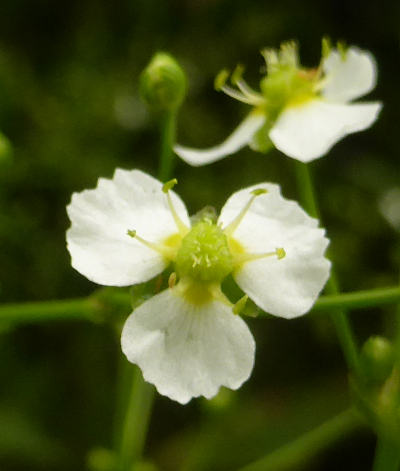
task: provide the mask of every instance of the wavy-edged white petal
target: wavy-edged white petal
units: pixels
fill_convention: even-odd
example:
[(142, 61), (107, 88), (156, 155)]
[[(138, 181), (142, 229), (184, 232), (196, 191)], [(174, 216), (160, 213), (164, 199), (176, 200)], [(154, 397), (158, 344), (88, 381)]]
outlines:
[(293, 318), (304, 314), (312, 307), (329, 276), (330, 263), (323, 255), (329, 242), (323, 229), (318, 228), (318, 220), (310, 217), (296, 202), (281, 197), (279, 186), (272, 184), (262, 183), (235, 193), (230, 197), (223, 208), (218, 222), (225, 228), (231, 223), (249, 200), (252, 189), (265, 188), (268, 193), (257, 196), (232, 236), (244, 249), (246, 254), (259, 254), (271, 252), (283, 247), (287, 255), (282, 259), (273, 256), (245, 262), (234, 272), (233, 276), (238, 284), (260, 308), (269, 313), (283, 318)]
[(194, 397), (203, 396), (210, 398), (216, 395), (221, 385), (236, 390), (249, 377), (254, 364), (255, 342), (245, 322), (238, 316), (233, 314), (230, 307), (216, 300), (199, 306), (187, 302), (175, 289), (164, 291), (139, 306), (128, 318), (123, 328), (121, 342), (123, 351), (129, 361), (136, 364), (141, 368), (145, 380), (155, 385), (159, 393), (184, 404)]
[(358, 98), (370, 92), (376, 86), (377, 76), (377, 69), (374, 57), (368, 52), (355, 47), (350, 47), (343, 56), (338, 50), (332, 50), (328, 57), (323, 62), (323, 69), (326, 76), (322, 95), (330, 101), (339, 102), (347, 102)]
[(309, 162), (326, 154), (337, 141), (349, 134), (366, 129), (371, 126), (376, 119), (381, 109), (381, 103), (343, 104), (337, 104), (315, 99), (300, 105), (286, 108), (280, 115), (277, 121), (271, 130), (269, 135), (276, 148), (287, 155), (303, 162)]
[[(100, 178), (96, 188), (73, 194), (67, 210), (72, 225), (67, 232), (67, 246), (72, 258), (72, 266), (90, 280), (103, 285), (123, 286), (146, 281), (158, 274), (167, 266), (167, 262), (160, 254), (127, 235), (127, 230), (136, 230), (138, 235), (151, 242), (160, 243), (168, 237), (178, 232), (177, 228), (167, 204), (166, 196), (162, 191), (162, 186), (159, 181), (138, 170), (129, 171), (117, 169), (112, 180)], [(190, 226), (189, 217), (182, 200), (172, 191), (171, 197), (177, 212), (184, 223)]]
[(186, 162), (193, 166), (199, 166), (211, 163), (236, 152), (248, 144), (256, 132), (262, 127), (265, 122), (265, 116), (260, 112), (252, 112), (247, 116), (230, 136), (220, 145), (207, 149), (195, 149), (186, 147), (179, 145), (174, 145), (174, 152)]

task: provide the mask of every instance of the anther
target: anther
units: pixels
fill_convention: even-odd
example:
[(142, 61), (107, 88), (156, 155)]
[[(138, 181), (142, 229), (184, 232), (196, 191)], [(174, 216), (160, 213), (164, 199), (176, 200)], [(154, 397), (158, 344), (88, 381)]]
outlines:
[(277, 248), (276, 251), (276, 253), (278, 260), (282, 259), (286, 256), (286, 252), (285, 252), (284, 248)]
[(246, 214), (251, 206), (255, 198), (260, 195), (268, 193), (268, 190), (261, 188), (257, 189), (255, 189), (251, 191), (251, 195), (252, 195), (247, 203), (239, 213), (237, 216), (223, 231), (227, 236), (231, 236), (240, 224)]
[(243, 74), (245, 69), (243, 65), (242, 64), (238, 64), (234, 70), (231, 76), (231, 80), (232, 84), (237, 85), (239, 81), (241, 81), (243, 77)]
[(167, 198), (168, 205), (178, 230), (182, 236), (186, 235), (188, 233), (189, 229), (183, 222), (180, 218), (176, 211), (174, 206), (170, 195), (170, 191), (178, 182), (176, 178), (166, 181), (162, 187), (162, 191), (166, 194)]
[(226, 84), (227, 81), (229, 77), (230, 73), (228, 69), (224, 69), (220, 71), (215, 78), (214, 83), (214, 87), (216, 91), (221, 91)]
[(167, 194), (169, 190), (171, 190), (178, 182), (176, 178), (175, 178), (166, 182), (162, 187), (162, 191)]

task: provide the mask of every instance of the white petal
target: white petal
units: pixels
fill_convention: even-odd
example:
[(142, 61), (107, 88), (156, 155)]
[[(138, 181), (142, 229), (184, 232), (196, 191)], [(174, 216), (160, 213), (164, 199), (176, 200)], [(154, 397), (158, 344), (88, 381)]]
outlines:
[(238, 284), (258, 306), (268, 313), (285, 318), (293, 318), (306, 313), (313, 305), (329, 276), (330, 262), (323, 256), (329, 240), (324, 237), (325, 231), (318, 228), (318, 221), (308, 216), (296, 202), (284, 199), (280, 194), (279, 185), (263, 183), (240, 191), (232, 195), (222, 210), (219, 221), (224, 228), (233, 220), (248, 201), (252, 190), (258, 188), (268, 189), (268, 193), (258, 196), (233, 234), (233, 238), (241, 244), (247, 254), (255, 254), (268, 253), (282, 247), (286, 252), (286, 256), (280, 260), (273, 256), (244, 263), (233, 275)]
[(343, 104), (336, 104), (325, 102), (321, 100), (312, 100), (302, 105), (290, 107), (283, 111), (272, 128), (269, 135), (275, 146), (282, 152), (291, 157), (304, 162), (309, 162), (326, 154), (336, 142), (348, 134), (360, 131), (370, 127), (377, 118), (381, 108), (381, 103)]
[(322, 92), (323, 96), (330, 101), (339, 102), (345, 102), (356, 99), (368, 93), (375, 87), (377, 79), (377, 69), (375, 61), (373, 57), (369, 52), (361, 50), (355, 47), (351, 47), (347, 51), (343, 60), (342, 56), (337, 50), (333, 50), (323, 63), (323, 67), (326, 77), (326, 83)]
[[(149, 241), (159, 243), (169, 236), (178, 232), (159, 181), (138, 170), (130, 171), (117, 169), (112, 180), (106, 179), (99, 179), (97, 188), (72, 194), (71, 204), (66, 208), (72, 224), (67, 233), (68, 249), (71, 255), (73, 267), (89, 279), (102, 285), (123, 286), (146, 281), (159, 274), (168, 264), (160, 254), (127, 235), (127, 230), (136, 230), (139, 235)], [(184, 205), (178, 196), (171, 191), (173, 203), (182, 221), (189, 226), (189, 218)]]
[(199, 166), (211, 163), (236, 152), (249, 143), (255, 133), (262, 127), (265, 122), (265, 116), (258, 112), (251, 112), (231, 135), (220, 145), (207, 149), (194, 149), (177, 145), (174, 146), (174, 150), (178, 156), (182, 158), (186, 162), (194, 166)]
[(203, 396), (210, 398), (216, 395), (221, 385), (236, 390), (247, 380), (253, 368), (255, 347), (254, 340), (245, 322), (238, 316), (233, 314), (231, 308), (216, 300), (200, 306), (189, 303), (174, 290), (164, 291), (144, 303), (129, 316), (123, 328), (121, 342), (123, 351), (129, 361), (136, 364), (141, 368), (145, 380), (155, 385), (159, 393), (167, 396), (183, 404), (187, 403), (192, 397)]

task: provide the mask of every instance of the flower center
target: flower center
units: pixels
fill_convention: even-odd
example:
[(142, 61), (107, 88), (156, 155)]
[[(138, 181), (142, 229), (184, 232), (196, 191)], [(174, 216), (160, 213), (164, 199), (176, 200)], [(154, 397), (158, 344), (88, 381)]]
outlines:
[[(242, 76), (244, 71), (243, 67), (239, 65), (232, 74), (225, 69), (218, 74), (215, 80), (215, 88), (222, 91), (236, 100), (255, 106), (257, 110), (266, 114), (268, 119), (268, 127), (275, 121), (282, 110), (287, 106), (295, 106), (315, 97), (319, 92), (321, 81), (321, 68), (313, 69), (305, 69), (300, 66), (298, 48), (296, 42), (287, 42), (282, 44), (279, 50), (271, 49), (266, 49), (262, 51), (267, 67), (267, 74), (260, 82), (261, 93), (254, 90), (246, 83)], [(234, 87), (226, 85), (229, 78)]]
[(295, 106), (315, 97), (317, 89), (317, 84), (320, 78), (320, 71), (317, 69), (305, 69), (300, 66), (297, 44), (293, 42), (282, 43), (279, 51), (268, 49), (262, 51), (267, 67), (267, 74), (261, 81), (260, 87), (267, 104), (268, 111), (270, 119), (273, 121), (285, 106)]
[(182, 240), (181, 245), (178, 251), (175, 261), (176, 270), (179, 277), (188, 277), (195, 280), (208, 283), (212, 283), (221, 282), (233, 269), (233, 258), (228, 245), (227, 237), (224, 233), (221, 228), (207, 219), (198, 222)]

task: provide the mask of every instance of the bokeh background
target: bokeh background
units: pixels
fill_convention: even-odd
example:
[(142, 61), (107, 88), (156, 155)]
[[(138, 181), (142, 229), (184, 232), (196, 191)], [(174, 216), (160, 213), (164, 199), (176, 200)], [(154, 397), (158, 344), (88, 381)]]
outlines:
[[(178, 136), (181, 143), (203, 147), (221, 142), (246, 114), (246, 107), (213, 90), (213, 79), (222, 67), (232, 68), (239, 62), (247, 65), (246, 79), (257, 88), (263, 62), (259, 50), (288, 39), (299, 40), (303, 64), (311, 66), (318, 64), (323, 34), (373, 51), (379, 67), (378, 86), (370, 97), (385, 102), (379, 121), (369, 130), (349, 137), (335, 146), (328, 156), (311, 164), (325, 224), (343, 291), (394, 285), (398, 282), (400, 213), (399, 190), (400, 54), (400, 3), (393, 1), (289, 0), (271, 1), (185, 0), (58, 1), (2, 0), (0, 6), (0, 128), (13, 144), (14, 158), (0, 165), (0, 302), (58, 299), (88, 295), (98, 288), (72, 269), (65, 245), (65, 230), (69, 227), (65, 209), (72, 192), (95, 186), (99, 176), (111, 177), (116, 167), (141, 169), (156, 175), (160, 138), (156, 121), (138, 97), (138, 75), (156, 51), (165, 50), (175, 55), (188, 74), (189, 86), (187, 99), (180, 110)], [(344, 409), (350, 403), (345, 366), (329, 315), (316, 313), (291, 322), (267, 317), (248, 320), (257, 342), (256, 366), (250, 380), (236, 393), (224, 393), (214, 401), (194, 400), (185, 407), (157, 395), (144, 455), (161, 470), (219, 471), (236, 469), (287, 442)], [(0, 323), (0, 469), (5, 471), (86, 470), (88, 452), (98, 447), (113, 448), (116, 427), (115, 405), (118, 394), (118, 366), (122, 360), (117, 333), (107, 325), (75, 320), (11, 326)], [(178, 190), (193, 214), (208, 203), (219, 209), (229, 195), (238, 188), (265, 180), (281, 183), (285, 197), (297, 198), (293, 161), (274, 150), (265, 156), (246, 149), (232, 157), (206, 167), (195, 169), (177, 161)], [(298, 470), (369, 469), (376, 440), (370, 431), (360, 430), (334, 444)], [(394, 307), (353, 312), (352, 317), (360, 344), (372, 333), (391, 334)]]

